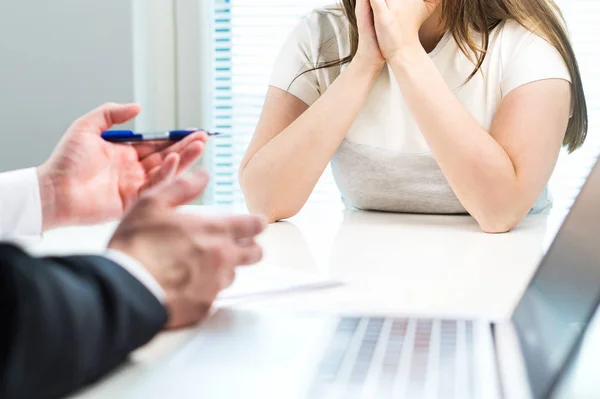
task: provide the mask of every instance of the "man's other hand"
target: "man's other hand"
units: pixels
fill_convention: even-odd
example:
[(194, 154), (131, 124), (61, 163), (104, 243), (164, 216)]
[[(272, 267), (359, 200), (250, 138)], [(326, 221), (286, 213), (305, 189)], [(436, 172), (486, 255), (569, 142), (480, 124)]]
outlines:
[(197, 323), (205, 317), (219, 292), (233, 283), (236, 266), (250, 265), (259, 262), (262, 257), (262, 250), (254, 238), (266, 228), (266, 219), (254, 216), (210, 217), (176, 212), (176, 207), (188, 203), (203, 192), (208, 182), (208, 174), (202, 171), (197, 171), (170, 183), (164, 184), (144, 194), (127, 214), (111, 240), (108, 248), (120, 251), (139, 261), (154, 277), (166, 293), (169, 320), (167, 328), (178, 328)]

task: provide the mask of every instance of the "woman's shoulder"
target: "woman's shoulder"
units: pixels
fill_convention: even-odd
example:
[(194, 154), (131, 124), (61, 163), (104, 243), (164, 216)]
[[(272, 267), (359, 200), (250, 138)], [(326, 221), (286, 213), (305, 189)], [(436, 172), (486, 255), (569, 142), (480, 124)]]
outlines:
[(305, 25), (311, 34), (317, 35), (323, 37), (334, 35), (334, 36), (343, 35), (347, 38), (348, 26), (348, 21), (342, 9), (336, 5), (329, 6), (318, 8), (314, 10), (303, 18), (301, 25)]
[(533, 30), (525, 26), (519, 22), (513, 19), (505, 20), (497, 29), (498, 31), (499, 44), (503, 47), (503, 52), (507, 53), (515, 52), (533, 45), (533, 46), (540, 47), (540, 46), (549, 48), (553, 47), (547, 40)]
[(339, 5), (333, 4), (331, 5), (317, 8), (307, 15), (307, 19), (308, 18), (314, 21), (323, 22), (339, 25), (347, 23), (347, 19), (342, 8)]
[(338, 59), (349, 53), (349, 23), (344, 13), (339, 7), (334, 5), (313, 10), (310, 14), (304, 16), (291, 35), (287, 45), (294, 43), (299, 46), (315, 60), (319, 60), (325, 62)]
[(548, 61), (552, 59), (556, 61), (558, 54), (557, 48), (541, 34), (537, 33), (535, 30), (524, 25), (513, 19), (505, 20), (498, 29), (500, 33), (498, 37), (502, 55), (505, 61), (509, 61), (516, 56), (525, 52), (535, 54), (540, 57), (540, 62)]
[(497, 43), (500, 51), (492, 52), (499, 55), (502, 69), (504, 83), (503, 92), (507, 93), (523, 84), (544, 79), (556, 78), (571, 81), (571, 75), (559, 50), (548, 40), (534, 30), (512, 19), (504, 21), (498, 28), (499, 32)]
[(498, 28), (501, 37), (503, 42), (517, 43), (537, 36), (533, 31), (524, 26), (515, 19), (508, 19), (503, 22)]

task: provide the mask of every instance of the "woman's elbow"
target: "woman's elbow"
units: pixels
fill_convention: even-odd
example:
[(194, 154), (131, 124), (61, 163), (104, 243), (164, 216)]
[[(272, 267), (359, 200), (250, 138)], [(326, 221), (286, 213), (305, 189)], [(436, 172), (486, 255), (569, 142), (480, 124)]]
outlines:
[(509, 232), (516, 227), (518, 223), (498, 221), (499, 222), (495, 222), (489, 223), (490, 222), (483, 223), (479, 222), (480, 227), (483, 232), (487, 234), (504, 234)]
[(265, 216), (269, 224), (293, 217), (301, 210), (299, 209), (293, 208), (286, 206), (282, 206), (275, 200), (270, 200), (263, 198), (257, 198), (250, 194), (246, 194), (245, 197), (246, 205), (250, 213), (254, 215), (260, 215)]
[(239, 177), (239, 181), (245, 200), (248, 211), (252, 214), (266, 216), (268, 223), (274, 223), (281, 220), (290, 218), (296, 215), (300, 210), (300, 208), (286, 204), (284, 200), (274, 195), (268, 193), (268, 187), (262, 187), (258, 184), (253, 183), (244, 175), (244, 171), (240, 169)]
[(526, 216), (519, 213), (495, 213), (493, 214), (489, 213), (478, 216), (474, 216), (483, 232), (489, 234), (504, 234), (513, 230), (524, 218)]
[(262, 204), (254, 204), (247, 199), (246, 201), (247, 207), (250, 213), (254, 215), (260, 215), (265, 216), (269, 224), (293, 217), (300, 211), (298, 210), (282, 210), (276, 207)]

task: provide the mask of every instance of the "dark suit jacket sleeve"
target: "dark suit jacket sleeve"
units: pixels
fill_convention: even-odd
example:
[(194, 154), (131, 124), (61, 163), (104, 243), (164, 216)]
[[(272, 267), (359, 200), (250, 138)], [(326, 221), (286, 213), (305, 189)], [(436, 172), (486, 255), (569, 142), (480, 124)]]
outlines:
[(167, 314), (160, 302), (138, 281), (118, 265), (104, 258), (91, 256), (37, 259), (29, 256), (15, 247), (0, 244), (0, 398), (54, 398), (64, 396), (98, 379), (123, 362), (130, 352), (147, 343), (166, 324)]

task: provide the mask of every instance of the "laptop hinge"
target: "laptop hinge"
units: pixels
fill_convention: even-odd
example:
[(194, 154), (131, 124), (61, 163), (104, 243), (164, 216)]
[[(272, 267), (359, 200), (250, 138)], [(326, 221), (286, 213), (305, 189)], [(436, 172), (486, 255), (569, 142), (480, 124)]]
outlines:
[(524, 360), (516, 332), (511, 322), (502, 322), (493, 324), (493, 334), (499, 377), (503, 398), (533, 398), (528, 379)]

